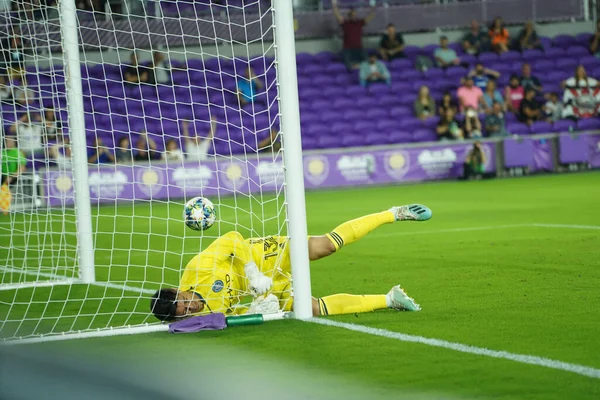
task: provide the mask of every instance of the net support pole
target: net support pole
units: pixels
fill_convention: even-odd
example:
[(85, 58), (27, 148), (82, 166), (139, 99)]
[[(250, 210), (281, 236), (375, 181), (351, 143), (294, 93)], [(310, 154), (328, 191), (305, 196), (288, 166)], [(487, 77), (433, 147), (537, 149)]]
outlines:
[(75, 200), (75, 208), (77, 224), (78, 254), (80, 273), (80, 280), (85, 283), (93, 283), (95, 279), (95, 270), (91, 215), (90, 193), (89, 189), (85, 125), (79, 51), (75, 0), (60, 0), (60, 11), (61, 33), (67, 97), (67, 108), (69, 123), (69, 128), (72, 150), (72, 164)]
[(287, 208), (287, 213), (289, 224), (288, 230), (290, 237), (290, 253), (292, 268), (294, 303), (294, 314), (297, 319), (307, 319), (312, 317), (312, 304), (310, 278), (304, 183), (298, 95), (293, 12), (292, 0), (278, 0), (273, 2), (275, 27), (274, 31), (275, 39), (275, 53), (277, 65), (277, 81), (279, 86), (281, 119), (281, 129), (283, 134)]

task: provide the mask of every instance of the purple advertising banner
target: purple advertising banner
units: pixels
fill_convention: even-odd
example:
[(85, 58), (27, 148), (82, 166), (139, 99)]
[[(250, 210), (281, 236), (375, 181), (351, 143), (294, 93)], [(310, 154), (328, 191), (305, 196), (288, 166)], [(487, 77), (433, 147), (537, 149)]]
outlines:
[[(277, 192), (283, 189), (284, 174), (282, 161), (258, 159), (244, 160), (214, 160), (200, 163), (137, 165), (95, 165), (89, 167), (90, 199), (95, 202), (113, 202), (117, 200), (186, 198), (197, 196), (227, 195), (237, 193)], [(386, 184), (455, 178), (462, 176), (465, 157), (472, 147), (471, 143), (408, 148), (391, 148), (383, 150), (343, 149), (337, 152), (304, 154), (305, 184), (307, 188), (319, 188)], [(44, 175), (46, 204), (52, 206), (74, 204), (74, 187), (72, 173), (68, 171), (47, 170)], [(482, 143), (486, 158), (486, 172), (496, 172), (495, 143)]]
[(588, 149), (588, 153), (589, 161), (591, 168), (600, 168), (600, 135), (587, 135)]

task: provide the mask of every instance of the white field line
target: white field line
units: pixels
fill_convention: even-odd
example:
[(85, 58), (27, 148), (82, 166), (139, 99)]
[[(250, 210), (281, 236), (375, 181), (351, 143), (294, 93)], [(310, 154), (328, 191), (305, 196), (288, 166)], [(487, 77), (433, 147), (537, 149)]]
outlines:
[(529, 225), (536, 227), (552, 228), (573, 229), (581, 229), (596, 230), (600, 230), (600, 226), (588, 225), (580, 225), (558, 224), (552, 224), (538, 223), (534, 223)]
[(474, 227), (454, 228), (433, 230), (419, 231), (401, 231), (393, 232), (385, 234), (374, 234), (365, 236), (361, 240), (368, 238), (376, 238), (398, 236), (407, 236), (428, 234), (445, 233), (461, 232), (478, 231), (515, 228), (530, 227), (534, 224), (513, 224), (511, 225), (497, 225)]
[(521, 363), (545, 367), (558, 370), (567, 371), (591, 378), (600, 379), (600, 369), (582, 365), (564, 362), (547, 358), (529, 355), (499, 351), (436, 339), (413, 335), (404, 334), (387, 330), (355, 324), (340, 322), (322, 318), (310, 318), (308, 322), (345, 329), (356, 332), (407, 342), (416, 343), (482, 356), (509, 360)]

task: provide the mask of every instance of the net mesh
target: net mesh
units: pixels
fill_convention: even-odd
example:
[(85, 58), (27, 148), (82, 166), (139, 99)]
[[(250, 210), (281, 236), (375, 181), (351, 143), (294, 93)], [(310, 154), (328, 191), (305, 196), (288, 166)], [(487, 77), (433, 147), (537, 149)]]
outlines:
[[(269, 1), (161, 1), (159, 9), (105, 7), (93, 10), (94, 2), (84, 2), (77, 12), (90, 195), (91, 201), (96, 284), (77, 284), (80, 274), (73, 165), (60, 26), (61, 9), (58, 4), (40, 6), (38, 1), (25, 0), (17, 9), (0, 14), (2, 78), (0, 85), (4, 139), (2, 143), (3, 180), (0, 222), (0, 338), (8, 339), (158, 322), (149, 312), (150, 297), (160, 286), (176, 287), (187, 262), (219, 236), (234, 229), (246, 238), (286, 234), (283, 157), (279, 128), (278, 96), (274, 56), (272, 12)], [(208, 197), (218, 208), (218, 222), (209, 230), (200, 233), (186, 228), (182, 220), (183, 203), (194, 196)]]

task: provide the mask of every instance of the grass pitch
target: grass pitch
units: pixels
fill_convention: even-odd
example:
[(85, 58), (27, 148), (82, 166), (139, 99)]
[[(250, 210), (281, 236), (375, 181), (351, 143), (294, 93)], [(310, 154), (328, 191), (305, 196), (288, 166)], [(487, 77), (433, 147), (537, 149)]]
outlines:
[[(422, 313), (405, 313), (389, 311), (334, 317), (329, 319), (508, 352), (533, 355), (600, 369), (600, 172), (580, 174), (455, 183), (450, 182), (405, 186), (313, 192), (307, 194), (309, 233), (320, 234), (353, 217), (406, 203), (419, 202), (433, 208), (433, 219), (425, 223), (398, 223), (383, 227), (362, 240), (311, 266), (312, 291), (316, 297), (341, 292), (361, 294), (384, 293), (398, 282), (423, 306)], [(347, 379), (371, 390), (372, 396), (409, 393), (430, 398), (557, 399), (600, 399), (600, 380), (538, 366), (468, 354), (297, 321), (281, 321), (258, 326), (179, 336), (164, 334), (96, 339), (38, 345), (42, 348), (90, 348), (105, 355), (124, 351), (200, 361), (208, 348), (239, 350), (310, 370), (317, 375)], [(96, 237), (97, 246), (107, 250), (97, 253), (98, 277), (134, 284), (143, 282), (177, 282), (179, 267), (190, 254), (209, 243), (188, 235), (184, 240), (181, 223), (163, 217), (180, 215), (180, 205), (143, 205), (101, 207), (95, 221), (101, 234)], [(24, 334), (51, 326), (55, 329), (79, 329), (112, 324), (143, 322), (147, 317), (147, 298), (113, 289), (80, 286), (0, 293), (0, 321), (33, 318), (39, 312), (48, 317), (41, 323), (4, 324), (0, 335)], [(222, 225), (214, 228), (216, 233), (230, 229), (226, 222), (234, 220), (250, 229), (266, 210), (243, 215), (225, 206), (221, 211)], [(49, 296), (56, 299), (41, 311), (24, 306), (33, 297), (41, 302)], [(69, 297), (82, 299), (65, 304), (59, 299), (70, 289)], [(139, 222), (130, 216), (144, 214), (155, 217)], [(271, 220), (265, 229), (276, 228), (282, 221)], [(67, 308), (81, 317), (65, 318)], [(280, 205), (270, 201), (266, 208), (277, 209)], [(121, 223), (114, 222), (116, 209)], [(147, 283), (142, 286), (152, 289), (157, 286)], [(248, 204), (237, 204), (240, 208), (249, 209)], [(112, 261), (113, 267), (101, 266)]]

